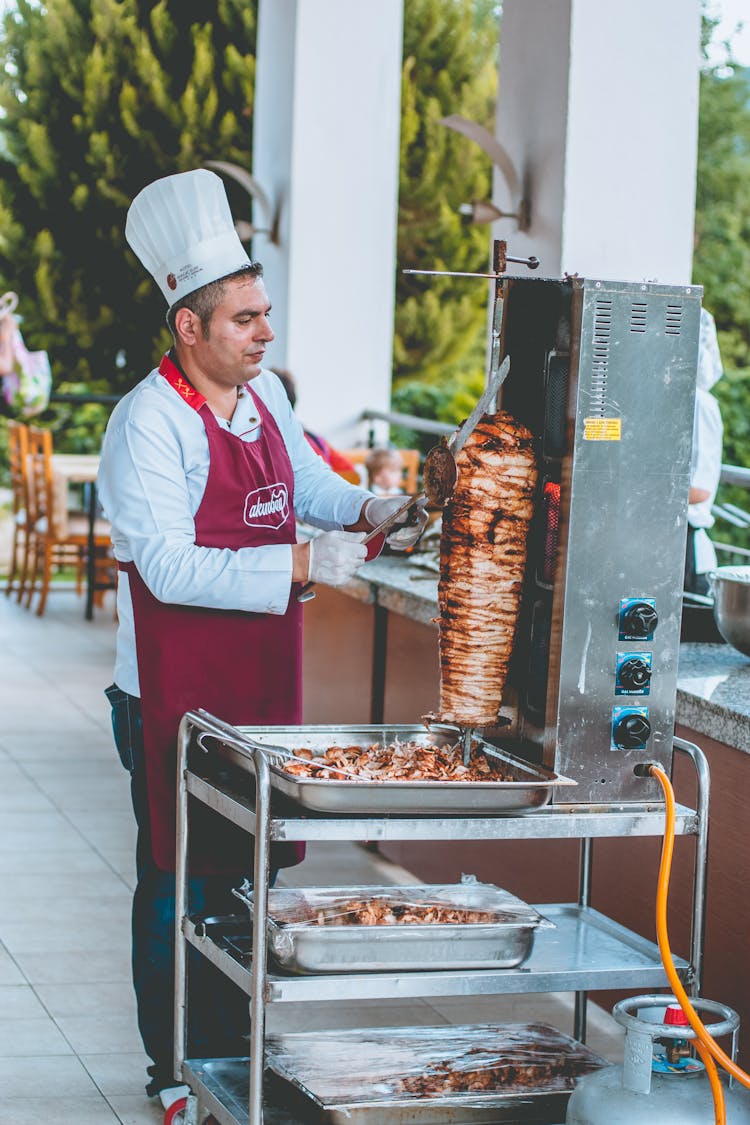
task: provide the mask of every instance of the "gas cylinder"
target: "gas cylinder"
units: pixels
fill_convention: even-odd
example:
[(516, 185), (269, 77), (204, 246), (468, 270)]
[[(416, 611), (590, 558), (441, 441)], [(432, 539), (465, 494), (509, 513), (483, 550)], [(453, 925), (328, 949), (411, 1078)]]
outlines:
[[(712, 1125), (714, 1118), (713, 1098), (703, 1065), (689, 1053), (688, 1042), (697, 1038), (675, 998), (664, 994), (628, 998), (616, 1005), (611, 1014), (626, 1030), (624, 1065), (606, 1067), (580, 1079), (568, 1103), (566, 1125)], [(739, 1020), (738, 1014), (724, 1004), (695, 998), (690, 1000), (697, 1011), (720, 1019), (705, 1025), (712, 1037), (732, 1034), (732, 1050), (727, 1052), (733, 1057)], [(727, 1125), (750, 1125), (750, 1092), (737, 1084), (731, 1089), (723, 1082)], [(633, 1015), (632, 1011), (665, 1010), (664, 1023), (658, 1023)]]

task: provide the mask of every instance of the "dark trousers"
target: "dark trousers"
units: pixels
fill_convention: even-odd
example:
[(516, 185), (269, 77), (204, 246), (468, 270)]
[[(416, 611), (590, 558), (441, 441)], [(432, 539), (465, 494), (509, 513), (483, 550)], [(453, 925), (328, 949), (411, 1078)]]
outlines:
[(686, 552), (686, 560), (684, 578), (684, 589), (689, 592), (706, 596), (709, 592), (709, 583), (706, 575), (696, 571), (695, 550), (695, 538), (696, 530), (688, 525)]
[[(152, 859), (140, 700), (113, 685), (105, 690), (112, 709), (113, 734), (120, 759), (131, 776), (131, 798), (138, 828), (136, 854), (137, 879), (132, 912), (132, 971), (137, 1003), (138, 1026), (146, 1052), (154, 1064), (147, 1069), (151, 1079), (145, 1090), (151, 1096), (174, 1084), (173, 1061), (175, 874), (159, 871)], [(247, 997), (193, 948), (188, 949), (188, 1031), (187, 1058), (236, 1057), (246, 1055), (249, 1026), (249, 1005)], [(188, 881), (188, 899), (190, 914), (214, 915), (238, 913), (239, 903), (230, 890), (238, 881), (236, 876), (191, 876)]]

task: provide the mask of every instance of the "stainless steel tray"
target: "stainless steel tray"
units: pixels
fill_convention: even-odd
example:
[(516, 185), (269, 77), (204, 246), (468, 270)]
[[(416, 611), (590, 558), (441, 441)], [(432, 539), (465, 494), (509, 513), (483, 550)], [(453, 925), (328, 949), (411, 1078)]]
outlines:
[[(299, 974), (420, 970), (504, 969), (518, 967), (531, 953), (536, 927), (555, 927), (528, 904), (498, 887), (470, 880), (452, 885), (374, 886), (341, 888), (280, 889), (268, 891), (268, 950), (282, 969)], [(494, 920), (462, 923), (354, 924), (318, 923), (319, 911), (329, 917), (352, 901), (371, 902), (375, 899), (388, 902), (398, 908), (408, 903), (417, 905), (432, 904), (495, 915)], [(253, 892), (249, 883), (233, 892), (253, 912)]]
[[(267, 1039), (267, 1065), (280, 1081), (274, 1085), (274, 1094), (287, 1105), (308, 1107), (301, 1118), (336, 1125), (470, 1125), (481, 1122), (562, 1120), (576, 1078), (608, 1063), (572, 1038), (545, 1024), (481, 1026), (398, 1027), (292, 1034)], [(409, 1084), (434, 1075), (439, 1086), (446, 1063), (453, 1073), (486, 1071), (490, 1075), (504, 1072), (508, 1083), (503, 1089), (441, 1092), (434, 1094), (408, 1093)], [(514, 1083), (511, 1066), (539, 1065), (549, 1059), (565, 1060), (571, 1076), (542, 1076), (531, 1089)]]
[[(473, 742), (510, 777), (508, 781), (377, 781), (329, 780), (295, 777), (285, 772), (283, 754), (268, 751), (272, 787), (279, 792), (308, 809), (326, 813), (461, 815), (476, 813), (499, 815), (531, 811), (548, 803), (555, 788), (577, 784), (540, 766), (523, 761), (479, 738)], [(339, 744), (366, 747), (375, 743), (387, 745), (396, 740), (417, 742), (424, 745), (449, 745), (459, 740), (459, 732), (454, 728), (419, 725), (341, 725), (303, 726), (271, 726), (236, 727), (237, 731), (262, 745), (276, 746), (293, 753), (304, 748), (321, 757), (330, 746)]]

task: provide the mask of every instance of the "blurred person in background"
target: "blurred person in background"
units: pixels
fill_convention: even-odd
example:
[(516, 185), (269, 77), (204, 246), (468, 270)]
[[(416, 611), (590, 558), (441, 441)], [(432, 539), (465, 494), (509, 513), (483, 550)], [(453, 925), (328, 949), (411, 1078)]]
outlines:
[(367, 472), (367, 484), (371, 491), (377, 496), (390, 496), (403, 494), (403, 479), (404, 467), (403, 462), (397, 450), (388, 448), (377, 447), (370, 450), (365, 459), (365, 465)]
[(723, 371), (714, 318), (706, 309), (701, 309), (699, 350), (688, 512), (688, 528), (684, 588), (687, 592), (706, 595), (709, 589), (707, 574), (717, 566), (716, 552), (707, 532), (715, 523), (711, 510), (714, 502), (721, 474), (723, 427), (719, 405), (711, 390), (721, 377)]

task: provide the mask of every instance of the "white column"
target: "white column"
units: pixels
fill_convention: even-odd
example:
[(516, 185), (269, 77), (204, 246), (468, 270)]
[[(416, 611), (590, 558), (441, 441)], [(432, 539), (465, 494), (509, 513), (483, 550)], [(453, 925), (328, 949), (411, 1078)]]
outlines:
[[(701, 0), (504, 0), (501, 30), (500, 85), (496, 133), (528, 186), (531, 209), (531, 229), (520, 233), (511, 219), (494, 223), (494, 236), (507, 239), (511, 253), (535, 254), (541, 259), (540, 274), (557, 277), (565, 271), (610, 279), (633, 280), (649, 279), (680, 285), (691, 281), (697, 148)], [(495, 202), (505, 209), (511, 202), (499, 177), (495, 186)]]
[(261, 234), (254, 239), (253, 254), (263, 262), (277, 339), (269, 353), (271, 365), (289, 367), (298, 382), (300, 419), (339, 445), (351, 444), (362, 431), (355, 421), (364, 407), (388, 409), (391, 381), (400, 115), (402, 0), (260, 0), (254, 121), (253, 175), (280, 210), (280, 245), (274, 246)]

